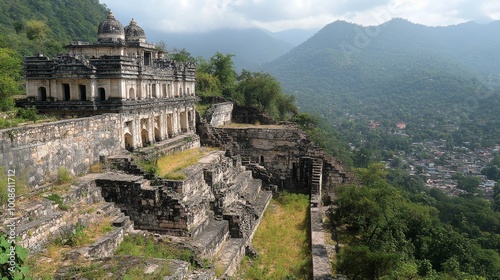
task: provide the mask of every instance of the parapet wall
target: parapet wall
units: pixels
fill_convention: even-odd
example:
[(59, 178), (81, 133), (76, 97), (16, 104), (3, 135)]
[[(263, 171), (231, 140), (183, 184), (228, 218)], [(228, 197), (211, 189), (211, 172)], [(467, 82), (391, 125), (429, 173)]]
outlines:
[(59, 167), (63, 167), (75, 174), (82, 174), (88, 172), (89, 166), (98, 162), (101, 156), (109, 156), (122, 148), (122, 140), (120, 136), (121, 123), (119, 114), (106, 114), (92, 117), (67, 120), (49, 123), (32, 125), (0, 130), (0, 162), (5, 169), (16, 169), (16, 174), (25, 178), (30, 185), (42, 184), (55, 176)]

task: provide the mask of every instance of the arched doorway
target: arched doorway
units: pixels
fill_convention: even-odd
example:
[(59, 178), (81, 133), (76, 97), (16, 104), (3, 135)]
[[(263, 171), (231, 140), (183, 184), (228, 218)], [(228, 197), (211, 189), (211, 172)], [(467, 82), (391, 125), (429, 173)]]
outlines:
[(38, 101), (45, 101), (47, 100), (47, 96), (46, 89), (45, 87), (39, 87), (38, 90)]
[(149, 136), (148, 135), (148, 131), (146, 129), (142, 129), (141, 133), (142, 145), (144, 147), (145, 147), (150, 144)]
[(130, 133), (126, 133), (124, 137), (125, 141), (125, 148), (130, 151), (133, 151), (133, 138), (131, 134)]

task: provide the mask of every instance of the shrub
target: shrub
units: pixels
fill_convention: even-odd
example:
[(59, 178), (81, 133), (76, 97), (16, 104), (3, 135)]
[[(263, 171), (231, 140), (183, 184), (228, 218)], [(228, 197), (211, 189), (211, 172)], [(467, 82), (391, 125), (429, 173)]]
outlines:
[(72, 178), (72, 176), (70, 172), (65, 168), (64, 167), (60, 167), (57, 172), (57, 178), (56, 183), (59, 184), (63, 184), (71, 182)]

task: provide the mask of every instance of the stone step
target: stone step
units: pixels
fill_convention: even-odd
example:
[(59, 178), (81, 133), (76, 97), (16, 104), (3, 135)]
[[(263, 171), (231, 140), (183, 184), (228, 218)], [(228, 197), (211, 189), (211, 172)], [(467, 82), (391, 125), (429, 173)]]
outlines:
[(246, 201), (253, 202), (257, 197), (261, 190), (262, 184), (262, 180), (258, 179), (251, 179), (241, 198), (245, 199)]
[(58, 212), (60, 213), (55, 213), (42, 217), (28, 223), (22, 225), (16, 228), (16, 235), (21, 238), (21, 246), (27, 248), (31, 251), (36, 252), (40, 250), (49, 240), (52, 236), (56, 235), (61, 234), (64, 229), (68, 229), (69, 227), (68, 223), (64, 219), (65, 214), (68, 215), (67, 213)]
[(229, 237), (229, 228), (228, 221), (222, 220), (223, 221), (211, 220), (201, 233), (196, 236), (190, 243), (195, 249), (196, 255), (200, 258), (208, 258), (212, 256), (218, 252), (221, 246)]
[(45, 199), (41, 199), (39, 200), (26, 200), (19, 202), (16, 208), (15, 216), (11, 217), (10, 215), (3, 215), (0, 220), (0, 231), (4, 231), (6, 224), (14, 224), (18, 227), (23, 224), (28, 223), (41, 217), (50, 215), (57, 211), (57, 208), (52, 201)]
[(245, 243), (243, 238), (231, 238), (226, 242), (224, 243), (216, 257), (215, 264), (216, 269), (223, 271), (223, 276), (232, 276), (236, 274), (238, 266), (245, 255)]

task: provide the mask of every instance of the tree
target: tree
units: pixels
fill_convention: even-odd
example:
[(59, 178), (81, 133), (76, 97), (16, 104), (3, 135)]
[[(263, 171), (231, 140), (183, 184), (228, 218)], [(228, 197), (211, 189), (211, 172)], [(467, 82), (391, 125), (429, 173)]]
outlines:
[(210, 58), (210, 66), (209, 73), (218, 79), (220, 88), (224, 97), (228, 98), (233, 99), (233, 92), (236, 79), (237, 75), (234, 69), (234, 65), (232, 59), (235, 56), (231, 54), (222, 55), (224, 54), (218, 52)]
[(169, 55), (170, 59), (180, 62), (188, 62), (196, 60), (192, 57), (192, 56), (190, 52), (186, 51), (184, 48), (181, 50), (174, 48), (172, 52)]
[(48, 28), (45, 22), (40, 20), (29, 20), (26, 24), (26, 34), (29, 40), (38, 40), (39, 48), (39, 53), (43, 53), (43, 41), (46, 37), (47, 36)]
[(14, 104), (12, 96), (21, 93), (21, 79), (22, 63), (21, 59), (18, 54), (14, 51), (10, 49), (4, 48), (0, 48), (0, 111), (7, 111), (13, 108)]
[(457, 181), (457, 188), (461, 189), (468, 192), (470, 194), (478, 193), (479, 192), (478, 188), (481, 182), (480, 178), (475, 176), (460, 176)]

